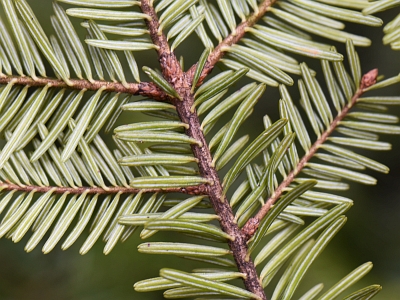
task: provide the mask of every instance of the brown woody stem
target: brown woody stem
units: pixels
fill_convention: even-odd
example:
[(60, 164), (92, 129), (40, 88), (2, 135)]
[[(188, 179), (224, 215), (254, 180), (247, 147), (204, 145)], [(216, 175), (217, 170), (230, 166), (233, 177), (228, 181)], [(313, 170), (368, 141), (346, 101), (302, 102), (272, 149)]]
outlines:
[[(182, 100), (174, 99), (171, 101), (175, 104), (180, 120), (190, 126), (186, 131), (187, 135), (199, 141), (202, 146), (196, 145), (192, 145), (192, 150), (194, 155), (198, 160), (199, 171), (202, 176), (210, 180), (213, 184), (207, 186), (207, 194), (211, 202), (216, 213), (220, 218), (221, 229), (235, 239), (228, 242), (239, 271), (246, 275), (243, 281), (247, 290), (255, 294), (261, 299), (265, 300), (266, 296), (259, 279), (253, 262), (247, 258), (247, 239), (238, 226), (235, 221), (232, 209), (223, 193), (221, 182), (217, 172), (212, 163), (212, 156), (204, 135), (201, 129), (200, 121), (196, 112), (191, 111), (194, 101), (194, 97), (191, 91), (192, 76), (190, 72), (184, 73), (175, 55), (171, 52), (165, 35), (159, 32), (159, 24), (157, 16), (153, 8), (150, 4), (150, 0), (141, 0), (141, 10), (153, 18), (147, 24), (153, 43), (159, 47), (158, 51), (160, 64), (164, 78), (169, 82), (180, 95)], [(209, 73), (217, 60), (222, 56), (219, 45), (213, 53), (204, 76)], [(245, 25), (241, 24), (238, 29), (238, 37), (227, 39), (232, 39), (231, 44), (238, 41), (243, 35)], [(259, 15), (250, 17), (251, 21), (249, 24), (259, 19), (266, 9), (262, 9)], [(264, 6), (268, 6), (271, 1), (265, 1)]]
[[(268, 10), (277, 0), (266, 0), (261, 3), (258, 8), (258, 11), (251, 14), (247, 20), (238, 25), (234, 34), (232, 33), (225, 38), (210, 54), (208, 58), (197, 85), (201, 85), (206, 76), (212, 71), (215, 65), (224, 55), (223, 47), (230, 46), (238, 43), (242, 39), (246, 32), (246, 27), (251, 27), (255, 25), (264, 15)], [(196, 69), (197, 64), (195, 64), (186, 72), (186, 76), (192, 80)]]
[(38, 77), (35, 81), (32, 77), (10, 76), (0, 76), (0, 84), (7, 84), (12, 81), (16, 85), (39, 87), (49, 85), (58, 88), (64, 88), (82, 90), (84, 89), (96, 91), (103, 87), (105, 87), (104, 91), (124, 93), (135, 95), (141, 95), (146, 97), (150, 97), (156, 100), (163, 101), (169, 101), (169, 96), (153, 83), (146, 82), (136, 83), (128, 83), (129, 87), (125, 87), (122, 83), (97, 80), (90, 81), (82, 79), (70, 79), (71, 85), (69, 85), (62, 80), (51, 78)]
[(360, 86), (353, 96), (351, 100), (336, 117), (332, 122), (329, 127), (316, 141), (309, 150), (302, 158), (295, 169), (291, 172), (288, 175), (254, 217), (248, 220), (248, 222), (242, 227), (242, 232), (249, 238), (255, 233), (261, 221), (267, 214), (274, 203), (279, 199), (286, 187), (288, 187), (302, 170), (317, 151), (320, 146), (324, 143), (337, 127), (342, 119), (348, 114), (349, 110), (353, 107), (364, 92), (365, 89), (375, 84), (378, 73), (378, 69), (373, 69), (364, 75), (361, 81)]
[(27, 186), (23, 185), (18, 185), (13, 183), (5, 182), (0, 182), (0, 190), (27, 192), (30, 192), (34, 190), (39, 193), (45, 193), (51, 190), (56, 194), (62, 194), (66, 193), (73, 194), (82, 194), (86, 192), (88, 194), (107, 194), (107, 195), (120, 193), (121, 194), (138, 194), (139, 192), (144, 193), (180, 193), (192, 195), (207, 195), (207, 187), (205, 184), (194, 186), (190, 186), (183, 188), (176, 188), (154, 189), (139, 189), (123, 187), (75, 187), (77, 188), (69, 187), (47, 186), (39, 186), (31, 185)]

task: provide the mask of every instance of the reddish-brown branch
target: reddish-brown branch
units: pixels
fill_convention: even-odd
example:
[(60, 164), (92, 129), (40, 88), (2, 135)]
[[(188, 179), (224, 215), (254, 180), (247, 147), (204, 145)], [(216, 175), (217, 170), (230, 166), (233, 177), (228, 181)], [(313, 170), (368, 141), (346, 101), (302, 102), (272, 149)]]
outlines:
[(353, 107), (364, 92), (365, 89), (375, 84), (378, 73), (378, 69), (373, 69), (364, 75), (361, 81), (360, 86), (353, 96), (349, 104), (343, 108), (343, 109), (332, 122), (329, 127), (316, 141), (309, 150), (302, 158), (295, 169), (291, 172), (288, 175), (282, 183), (278, 187), (273, 194), (262, 207), (254, 217), (250, 219), (242, 228), (242, 232), (249, 238), (255, 233), (261, 221), (267, 214), (274, 203), (279, 199), (286, 187), (288, 187), (302, 170), (317, 151), (320, 146), (324, 143), (337, 127), (342, 119), (348, 114), (349, 110)]
[(152, 17), (152, 20), (147, 22), (153, 43), (159, 47), (158, 53), (160, 63), (164, 78), (170, 83), (179, 94), (183, 100), (174, 99), (171, 101), (175, 104), (179, 116), (182, 122), (189, 124), (189, 128), (185, 131), (187, 135), (201, 142), (201, 147), (198, 145), (192, 145), (192, 150), (194, 155), (198, 160), (199, 171), (202, 176), (210, 180), (213, 184), (208, 186), (207, 190), (207, 194), (211, 202), (216, 213), (220, 218), (221, 229), (235, 239), (228, 242), (239, 271), (245, 274), (244, 284), (247, 290), (255, 294), (261, 299), (266, 300), (266, 295), (260, 283), (256, 269), (252, 261), (248, 259), (247, 252), (247, 241), (234, 219), (234, 215), (228, 201), (223, 194), (221, 181), (216, 170), (212, 165), (212, 156), (201, 128), (199, 119), (197, 113), (191, 111), (194, 101), (193, 93), (191, 95), (191, 85), (192, 77), (184, 73), (175, 55), (171, 52), (165, 36), (159, 32), (159, 24), (157, 16), (153, 8), (149, 3), (149, 0), (142, 0), (141, 5), (142, 11)]
[(36, 185), (19, 186), (19, 185), (7, 182), (0, 182), (0, 190), (15, 191), (26, 192), (30, 192), (34, 190), (39, 193), (45, 193), (53, 189), (53, 193), (58, 194), (62, 194), (66, 193), (73, 194), (82, 194), (85, 192), (89, 194), (106, 194), (108, 195), (120, 193), (123, 194), (138, 194), (139, 192), (144, 193), (180, 193), (192, 195), (207, 195), (207, 185), (204, 184), (195, 186), (190, 186), (183, 188), (150, 189), (139, 189), (123, 187), (107, 187), (107, 189), (100, 187), (79, 187), (75, 188), (69, 187), (47, 186), (34, 186)]
[(159, 31), (160, 26), (156, 12), (150, 4), (150, 1), (141, 1), (141, 7), (142, 11), (152, 17), (150, 21), (146, 20), (146, 24), (149, 30), (150, 36), (154, 44), (158, 47), (157, 51), (160, 65), (164, 78), (174, 86), (177, 91), (180, 87), (178, 82), (184, 82), (180, 79), (182, 79), (184, 74), (176, 58), (175, 54), (171, 51), (166, 37), (164, 33)]
[(229, 241), (228, 244), (231, 250), (239, 271), (247, 275), (244, 281), (245, 286), (248, 290), (257, 295), (262, 299), (266, 299), (265, 293), (260, 283), (257, 272), (252, 260), (248, 258), (247, 240), (235, 222), (234, 215), (228, 201), (224, 195), (220, 179), (217, 172), (212, 163), (212, 156), (208, 147), (206, 140), (202, 131), (199, 119), (196, 113), (190, 112), (194, 102), (193, 94), (190, 94), (190, 89), (187, 89), (185, 94), (181, 94), (183, 101), (175, 101), (178, 113), (182, 121), (190, 125), (190, 128), (186, 130), (186, 134), (201, 142), (203, 146), (193, 145), (192, 149), (194, 156), (200, 161), (198, 162), (200, 174), (213, 182), (213, 185), (208, 186), (208, 196), (216, 213), (220, 218), (220, 224), (223, 231), (234, 237), (234, 241)]
[[(237, 26), (236, 32), (229, 35), (213, 50), (209, 56), (205, 66), (203, 70), (197, 85), (201, 85), (202, 82), (205, 78), (213, 69), (215, 65), (224, 55), (223, 47), (230, 46), (238, 43), (242, 39), (246, 32), (246, 27), (251, 27), (257, 23), (264, 15), (268, 10), (277, 0), (264, 0), (259, 6), (258, 11), (250, 15), (248, 19)], [(190, 83), (193, 78), (194, 74), (197, 64), (194, 64), (186, 73), (186, 77), (190, 78)]]
[(35, 81), (32, 77), (8, 76), (0, 76), (0, 84), (7, 84), (12, 81), (13, 81), (15, 85), (19, 85), (37, 87), (41, 87), (49, 84), (53, 87), (83, 90), (83, 89), (96, 91), (105, 86), (105, 91), (124, 93), (135, 95), (140, 95), (161, 101), (169, 101), (169, 96), (153, 83), (146, 82), (136, 83), (128, 83), (129, 87), (125, 87), (122, 83), (105, 81), (99, 80), (95, 80), (92, 82), (82, 79), (70, 79), (72, 85), (69, 85), (62, 80), (51, 78), (38, 77)]
[(148, 27), (150, 36), (153, 42), (157, 47), (158, 45), (157, 52), (159, 57), (161, 57), (166, 54), (170, 54), (171, 53), (169, 45), (166, 36), (161, 32), (159, 32), (159, 27), (160, 27), (157, 15), (150, 3), (150, 1), (141, 1), (141, 8), (143, 12), (151, 17), (151, 20), (145, 20), (147, 27)]

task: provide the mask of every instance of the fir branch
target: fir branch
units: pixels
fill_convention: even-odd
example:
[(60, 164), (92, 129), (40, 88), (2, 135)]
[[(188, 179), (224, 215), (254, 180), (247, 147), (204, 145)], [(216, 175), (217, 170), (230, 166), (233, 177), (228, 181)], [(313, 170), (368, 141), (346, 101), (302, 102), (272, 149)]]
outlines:
[(79, 187), (75, 188), (71, 187), (47, 186), (25, 185), (20, 185), (14, 184), (10, 182), (0, 182), (0, 191), (11, 191), (28, 192), (35, 191), (38, 193), (45, 193), (51, 190), (56, 194), (62, 194), (66, 193), (79, 195), (84, 193), (89, 194), (108, 195), (119, 194), (158, 193), (179, 193), (191, 195), (207, 195), (207, 185), (203, 184), (194, 186), (190, 186), (182, 188), (176, 188), (142, 189), (122, 187), (107, 187), (107, 189), (100, 187)]
[[(178, 99), (172, 99), (172, 103), (176, 105), (177, 112), (182, 122), (190, 125), (185, 134), (199, 141), (198, 144), (191, 145), (194, 156), (198, 159), (198, 163), (200, 175), (214, 183), (207, 187), (207, 194), (217, 215), (220, 217), (220, 224), (223, 231), (229, 235), (236, 238), (232, 241), (228, 242), (239, 271), (246, 275), (243, 281), (247, 290), (257, 295), (262, 299), (266, 299), (265, 293), (261, 285), (253, 262), (247, 258), (247, 240), (234, 220), (234, 215), (228, 201), (224, 195), (221, 181), (216, 170), (213, 166), (211, 153), (202, 130), (199, 118), (196, 112), (191, 109), (194, 103), (194, 96), (191, 92), (191, 86), (192, 76), (188, 76), (182, 70), (178, 60), (173, 52), (171, 52), (164, 33), (159, 33), (159, 24), (157, 16), (149, 0), (141, 0), (141, 8), (143, 12), (151, 16), (151, 21), (146, 21), (148, 26), (153, 43), (159, 47), (157, 51), (159, 55), (159, 60), (164, 77), (175, 89), (180, 95), (182, 100)], [(255, 22), (261, 16), (259, 16), (252, 21)]]
[(103, 87), (105, 92), (114, 92), (125, 93), (133, 95), (140, 95), (161, 101), (169, 101), (169, 96), (162, 90), (154, 84), (149, 82), (129, 83), (129, 87), (125, 87), (122, 83), (97, 80), (90, 81), (83, 79), (70, 79), (71, 84), (69, 85), (64, 81), (59, 79), (39, 77), (35, 79), (27, 76), (23, 77), (19, 76), (0, 76), (0, 84), (7, 84), (12, 81), (17, 85), (35, 87), (43, 87), (47, 85), (58, 88), (64, 88), (80, 90), (89, 90), (96, 91)]
[(341, 120), (343, 120), (356, 103), (359, 98), (360, 98), (367, 88), (375, 84), (378, 74), (378, 69), (373, 69), (364, 75), (361, 80), (360, 85), (347, 106), (345, 106), (332, 122), (329, 127), (315, 142), (309, 150), (298, 163), (297, 168), (290, 172), (284, 180), (278, 187), (273, 194), (260, 209), (255, 216), (249, 219), (242, 229), (243, 234), (249, 239), (254, 235), (261, 221), (267, 214), (274, 203), (279, 199), (283, 192), (293, 181), (306, 165), (308, 161), (312, 158), (319, 148), (328, 138), (332, 134), (339, 124)]
[[(244, 36), (246, 32), (246, 28), (254, 26), (265, 14), (269, 9), (277, 0), (264, 0), (259, 6), (257, 11), (250, 15), (248, 19), (237, 26), (235, 31), (230, 34), (211, 52), (204, 67), (201, 75), (196, 85), (201, 85), (206, 76), (213, 70), (214, 66), (218, 63), (225, 53), (222, 49), (227, 46), (231, 46), (238, 43)], [(192, 80), (196, 69), (197, 63), (186, 72), (186, 76)]]
[[(109, 47), (114, 41), (106, 41), (101, 39), (102, 35), (100, 28), (101, 24), (98, 25), (91, 21), (94, 28), (100, 33), (97, 39), (98, 45), (110, 52), (102, 58), (110, 57), (110, 64), (116, 63), (120, 68), (115, 67), (116, 72), (122, 83), (99, 80), (69, 79), (69, 75), (64, 74), (64, 81), (52, 78), (36, 78), (33, 73), (33, 78), (23, 76), (7, 76), (0, 73), (0, 84), (4, 84), (11, 83), (16, 85), (44, 87), (42, 86), (48, 86), (65, 89), (89, 90), (114, 92), (145, 96), (156, 100), (167, 101), (173, 104), (183, 125), (187, 126), (185, 130), (186, 135), (190, 138), (192, 143), (191, 148), (199, 168), (199, 172), (204, 182), (209, 182), (206, 184), (201, 184), (194, 186), (171, 188), (160, 188), (140, 189), (129, 187), (124, 179), (125, 186), (112, 186), (108, 187), (103, 184), (102, 187), (74, 187), (48, 186), (30, 185), (29, 179), (25, 180), (29, 185), (18, 185), (5, 180), (5, 182), (0, 182), (0, 191), (6, 191), (31, 192), (30, 198), (35, 192), (42, 193), (49, 193), (43, 199), (52, 193), (61, 194), (73, 194), (82, 194), (81, 202), (83, 202), (87, 194), (95, 195), (102, 194), (115, 196), (113, 202), (108, 206), (106, 215), (110, 219), (118, 203), (119, 194), (137, 194), (138, 202), (142, 193), (180, 193), (192, 195), (202, 195), (199, 197), (192, 197), (197, 201), (201, 201), (203, 195), (208, 196), (216, 214), (218, 215), (221, 228), (228, 237), (228, 244), (231, 252), (235, 260), (238, 270), (243, 278), (244, 284), (249, 293), (244, 296), (247, 300), (247, 295), (251, 293), (252, 297), (258, 299), (267, 299), (253, 262), (250, 258), (251, 248), (249, 252), (247, 245), (248, 240), (256, 232), (260, 222), (268, 213), (270, 209), (288, 187), (316, 153), (318, 149), (327, 139), (345, 117), (361, 96), (369, 87), (375, 84), (377, 74), (377, 70), (373, 70), (366, 74), (362, 78), (360, 86), (349, 102), (333, 121), (330, 125), (328, 120), (325, 124), (330, 127), (323, 133), (306, 153), (297, 166), (282, 182), (271, 197), (255, 216), (248, 221), (242, 229), (238, 225), (230, 204), (227, 199), (223, 190), (221, 181), (214, 165), (215, 160), (220, 156), (216, 154), (213, 158), (200, 122), (198, 113), (195, 111), (193, 85), (201, 85), (206, 76), (210, 74), (217, 62), (219, 62), (224, 55), (224, 49), (238, 43), (243, 37), (247, 29), (254, 26), (266, 13), (277, 0), (263, 0), (257, 9), (248, 18), (235, 28), (234, 16), (232, 16), (229, 28), (234, 31), (231, 34), (225, 33), (226, 38), (212, 51), (208, 57), (204, 68), (199, 68), (201, 75), (194, 80), (194, 76), (196, 68), (196, 64), (185, 73), (180, 63), (169, 45), (166, 37), (162, 31), (162, 27), (170, 25), (170, 23), (166, 22), (160, 26), (156, 11), (153, 7), (153, 0), (140, 0), (141, 9), (146, 15), (133, 12), (136, 16), (141, 15), (141, 18), (146, 22), (153, 45), (148, 49), (155, 48), (158, 54), (159, 61), (163, 75), (162, 77), (157, 73), (146, 67), (144, 70), (155, 83), (144, 82), (138, 83), (126, 83), (121, 64), (113, 50), (125, 50)], [(123, 225), (117, 223), (116, 217), (105, 236), (107, 243), (105, 252), (109, 252), (115, 244), (111, 244), (120, 238), (123, 230)], [(23, 219), (22, 223), (18, 223), (17, 234), (11, 233), (14, 241), (18, 241), (23, 235), (27, 224), (32, 220), (30, 216), (36, 213), (34, 209), (30, 209)], [(153, 195), (153, 200), (143, 206), (140, 211), (141, 214), (156, 212), (159, 206), (165, 198), (164, 194), (157, 200), (157, 195)], [(93, 245), (92, 236), (103, 230), (109, 219), (102, 218), (91, 233), (81, 252), (86, 253), (89, 248)], [(62, 226), (56, 226), (56, 230), (51, 235), (51, 237), (44, 247), (45, 254), (51, 250), (55, 244), (64, 232)], [(150, 175), (157, 176), (157, 172), (162, 173), (163, 179), (167, 177), (168, 171), (164, 170), (161, 165), (159, 169), (151, 169)], [(145, 227), (142, 237), (153, 234), (157, 229)], [(243, 115), (244, 111), (243, 107), (249, 110), (247, 105), (241, 105), (239, 112), (243, 118), (248, 117)], [(166, 221), (166, 216), (171, 217), (171, 211), (166, 214), (164, 213), (160, 219)], [(252, 103), (256, 101), (259, 96), (256, 92), (251, 98)], [(247, 69), (241, 69), (237, 78), (238, 78), (248, 71)], [(8, 229), (3, 225), (3, 235), (10, 229), (13, 230), (11, 225)], [(138, 78), (138, 72), (136, 62), (133, 73)], [(52, 55), (50, 60), (58, 67), (57, 61)], [(280, 152), (284, 154), (287, 148), (285, 143)], [(172, 208), (180, 211), (182, 203)], [(130, 210), (126, 209), (125, 213), (121, 209), (117, 214), (126, 214)], [(161, 271), (161, 277), (167, 274), (172, 275), (164, 270)], [(124, 234), (123, 240), (133, 232), (128, 230), (128, 234)], [(113, 16), (118, 18), (121, 12), (116, 12)], [(349, 88), (347, 96), (349, 99), (352, 93)], [(25, 21), (29, 19), (27, 14), (23, 14)], [(112, 67), (108, 65), (110, 73), (114, 72)], [(186, 8), (189, 8), (196, 1), (192, 1)], [(76, 136), (83, 136), (83, 130), (85, 126), (82, 125), (82, 135), (76, 134)], [(95, 17), (97, 13), (91, 13), (90, 18)], [(234, 124), (239, 124), (239, 120), (237, 123), (231, 123), (231, 127), (235, 128)], [(66, 248), (71, 245), (69, 237)], [(233, 132), (230, 132), (227, 136), (233, 137)], [(76, 143), (73, 147), (65, 147), (68, 149), (76, 148)], [(17, 217), (14, 217), (15, 222), (20, 222)], [(319, 249), (315, 248), (314, 254), (318, 253)], [(78, 224), (77, 229), (81, 225), (82, 218)], [(230, 251), (226, 249), (222, 249), (224, 253)], [(140, 1), (132, 1), (138, 5)], [(99, 11), (97, 17), (102, 18)], [(42, 45), (48, 46), (42, 40)], [(318, 240), (316, 245), (322, 245)], [(314, 257), (310, 257), (309, 262), (310, 263)], [(138, 50), (137, 44), (133, 49)], [(168, 109), (174, 108), (170, 104)], [(112, 230), (113, 227), (118, 228), (118, 230)], [(190, 161), (193, 162), (193, 157), (190, 157)], [(147, 249), (150, 244), (144, 245)], [(30, 200), (26, 201), (28, 207)], [(225, 147), (228, 145), (228, 141), (226, 141)], [(222, 151), (216, 151), (219, 155)], [(177, 179), (171, 177), (171, 181)], [(125, 202), (129, 205), (134, 205), (131, 203)], [(180, 5), (186, 1), (183, 1), (178, 4)], [(174, 20), (171, 15), (170, 21)], [(23, 56), (27, 52), (22, 52)], [(359, 77), (354, 81), (359, 81)], [(264, 88), (260, 85), (260, 90)], [(78, 139), (71, 138), (72, 141)], [(197, 279), (194, 275), (192, 279)], [(182, 12), (180, 9), (176, 12)], [(192, 10), (191, 12), (193, 18), (194, 18)], [(339, 53), (335, 55), (340, 57)], [(84, 119), (85, 115), (80, 117)], [(22, 129), (16, 132), (22, 132)], [(13, 141), (16, 140), (16, 134)], [(96, 200), (93, 203), (93, 209)], [(245, 17), (241, 17), (243, 21)], [(29, 67), (33, 70), (33, 66)], [(113, 76), (109, 76), (114, 80)], [(97, 115), (101, 116), (101, 112)], [(94, 161), (93, 165), (97, 165)], [(93, 198), (97, 199), (97, 195)], [(113, 234), (113, 238), (109, 237)], [(296, 277), (292, 280), (296, 281)]]

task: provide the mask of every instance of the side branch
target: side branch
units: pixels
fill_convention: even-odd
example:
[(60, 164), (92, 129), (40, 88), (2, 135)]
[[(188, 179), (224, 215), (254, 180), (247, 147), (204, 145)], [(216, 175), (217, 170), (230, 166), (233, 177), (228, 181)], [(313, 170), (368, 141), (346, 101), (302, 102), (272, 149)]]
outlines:
[[(238, 43), (242, 39), (246, 32), (246, 27), (251, 27), (255, 25), (264, 15), (268, 10), (277, 0), (264, 0), (259, 6), (257, 11), (250, 15), (248, 19), (237, 26), (236, 32), (229, 35), (213, 50), (209, 56), (205, 66), (198, 82), (198, 85), (200, 85), (208, 74), (212, 71), (216, 63), (224, 56), (224, 52), (222, 50), (223, 47), (230, 46)], [(186, 76), (192, 80), (196, 69), (196, 63), (186, 72)]]
[(272, 195), (253, 218), (249, 219), (242, 229), (243, 234), (247, 236), (248, 240), (255, 233), (261, 221), (267, 214), (274, 203), (279, 199), (286, 187), (288, 187), (302, 170), (317, 151), (318, 149), (328, 138), (332, 134), (339, 124), (346, 116), (352, 107), (356, 104), (358, 100), (364, 92), (365, 89), (375, 84), (378, 73), (378, 69), (373, 69), (364, 75), (361, 81), (360, 86), (353, 96), (349, 104), (343, 108), (343, 109), (332, 122), (329, 127), (316, 141), (309, 150), (302, 158), (299, 162), (296, 169), (289, 173), (285, 179), (278, 187)]
[(62, 194), (66, 193), (73, 194), (82, 194), (85, 192), (89, 194), (105, 194), (107, 195), (120, 193), (123, 194), (128, 194), (149, 193), (180, 193), (192, 195), (207, 195), (207, 187), (205, 184), (194, 186), (190, 186), (183, 188), (152, 189), (140, 189), (121, 187), (109, 187), (105, 188), (99, 187), (79, 187), (75, 188), (71, 187), (45, 186), (34, 186), (36, 185), (22, 186), (7, 182), (0, 182), (0, 191), (13, 191), (28, 192), (35, 191), (39, 193), (45, 193), (51, 190), (56, 194)]
[(70, 79), (73, 85), (69, 85), (62, 80), (51, 78), (38, 77), (35, 81), (32, 77), (9, 76), (0, 76), (0, 84), (7, 84), (12, 81), (13, 81), (15, 85), (19, 85), (35, 87), (42, 87), (46, 85), (50, 85), (57, 88), (66, 88), (70, 89), (83, 90), (83, 89), (96, 91), (103, 87), (105, 87), (104, 91), (124, 93), (135, 95), (141, 95), (146, 97), (150, 97), (156, 100), (163, 101), (169, 101), (169, 96), (162, 90), (153, 83), (146, 82), (136, 83), (128, 83), (129, 87), (125, 87), (122, 83), (105, 81), (99, 80), (95, 80), (92, 82), (82, 79)]

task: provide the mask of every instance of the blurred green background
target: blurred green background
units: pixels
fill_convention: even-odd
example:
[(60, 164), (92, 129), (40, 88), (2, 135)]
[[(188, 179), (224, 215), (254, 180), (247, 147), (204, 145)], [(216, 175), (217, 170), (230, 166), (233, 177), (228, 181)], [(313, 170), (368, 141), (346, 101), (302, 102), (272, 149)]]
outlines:
[[(81, 299), (90, 300), (113, 299), (163, 299), (160, 293), (139, 294), (134, 292), (132, 285), (136, 281), (157, 275), (160, 267), (173, 267), (178, 265), (187, 270), (201, 265), (165, 256), (146, 256), (138, 253), (135, 247), (142, 242), (137, 233), (124, 244), (120, 244), (107, 256), (102, 254), (103, 243), (98, 242), (88, 254), (81, 256), (77, 253), (84, 239), (78, 240), (70, 250), (64, 252), (57, 248), (47, 255), (42, 254), (39, 247), (27, 255), (23, 250), (27, 237), (17, 245), (6, 239), (0, 239), (0, 299)], [(322, 281), (328, 287), (362, 263), (369, 261), (374, 262), (374, 269), (352, 290), (371, 284), (378, 283), (383, 285), (383, 291), (374, 299), (400, 299), (400, 162), (399, 158), (400, 144), (398, 137), (384, 136), (384, 140), (390, 141), (393, 145), (393, 151), (381, 153), (371, 153), (371, 157), (389, 166), (391, 170), (389, 175), (370, 173), (378, 179), (378, 186), (362, 186), (355, 183), (344, 195), (355, 200), (355, 206), (346, 214), (349, 218), (347, 223), (315, 263), (302, 283), (302, 289), (305, 290)], [(364, 49), (358, 49), (363, 67), (363, 72), (379, 66), (379, 72), (389, 77), (398, 74), (400, 70), (400, 52), (394, 52), (381, 44), (382, 28), (370, 28), (348, 24), (348, 30), (371, 37), (374, 46)], [(242, 134), (248, 129), (253, 137), (262, 130), (262, 115), (269, 114), (274, 121), (277, 117), (277, 101), (279, 97), (275, 88), (267, 88), (267, 92), (260, 102)], [(49, 17), (52, 13), (51, 1), (31, 0), (29, 2), (47, 33), (52, 33)], [(203, 49), (196, 37), (177, 48), (177, 54), (184, 56), (187, 67), (196, 61)], [(140, 54), (137, 58), (140, 65), (157, 66), (156, 55), (153, 53), (147, 56)], [(400, 95), (400, 84), (384, 90), (387, 95)], [(390, 21), (398, 12), (393, 10), (379, 15), (386, 22)], [(119, 123), (131, 123), (129, 114), (123, 114)], [(319, 62), (306, 61), (315, 69), (319, 70)], [(391, 113), (400, 116), (400, 108), (394, 107)], [(296, 96), (296, 86), (289, 89)], [(343, 46), (338, 46), (340, 52), (344, 50)], [(156, 236), (156, 240), (161, 240), (162, 236)], [(84, 31), (79, 32), (84, 37)]]

